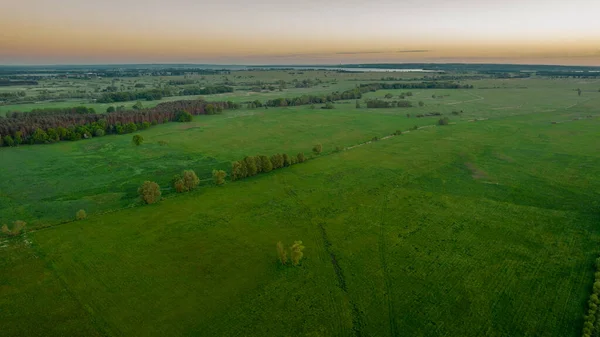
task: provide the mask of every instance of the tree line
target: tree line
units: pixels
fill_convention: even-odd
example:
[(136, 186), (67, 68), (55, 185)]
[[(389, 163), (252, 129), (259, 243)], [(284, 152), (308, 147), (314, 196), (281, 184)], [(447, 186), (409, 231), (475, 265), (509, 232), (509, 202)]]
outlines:
[(290, 156), (287, 154), (275, 154), (269, 157), (264, 155), (252, 156), (247, 156), (243, 159), (232, 163), (231, 176), (232, 181), (238, 180), (257, 175), (258, 174), (271, 172), (272, 170), (290, 166), (299, 163), (306, 161), (305, 153), (299, 153), (295, 156)]
[(594, 281), (591, 295), (588, 301), (588, 311), (586, 315), (584, 315), (584, 324), (582, 333), (582, 337), (590, 337), (596, 333), (598, 329), (598, 307), (600, 304), (600, 258), (598, 258), (595, 263), (596, 271), (594, 275)]
[(107, 92), (101, 95), (96, 102), (103, 103), (122, 102), (138, 100), (144, 100), (149, 101), (162, 99), (163, 97), (180, 96), (201, 95), (205, 95), (223, 93), (229, 93), (234, 91), (233, 87), (222, 85), (215, 86), (210, 86), (193, 88), (185, 88), (181, 90), (177, 89), (177, 90), (170, 88), (154, 89), (141, 91), (131, 92), (126, 91), (122, 92)]
[(120, 134), (129, 133), (155, 125), (176, 121), (187, 121), (191, 119), (185, 114), (196, 115), (214, 114), (226, 109), (238, 109), (239, 104), (231, 102), (209, 102), (202, 100), (184, 100), (160, 103), (154, 108), (95, 114), (93, 110), (81, 107), (62, 109), (47, 109), (35, 110), (29, 113), (16, 112), (8, 113), (6, 117), (0, 116), (0, 146), (16, 146), (22, 144), (37, 144), (50, 143), (67, 140), (71, 141), (101, 136), (108, 134)]

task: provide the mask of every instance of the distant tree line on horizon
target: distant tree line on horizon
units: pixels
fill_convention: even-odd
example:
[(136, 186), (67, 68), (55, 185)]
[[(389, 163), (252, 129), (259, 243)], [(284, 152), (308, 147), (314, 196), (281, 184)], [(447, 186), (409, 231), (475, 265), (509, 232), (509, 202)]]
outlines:
[(210, 86), (193, 88), (175, 89), (171, 88), (155, 89), (132, 92), (128, 91), (118, 92), (110, 92), (104, 93), (101, 97), (97, 99), (97, 103), (104, 103), (123, 102), (139, 100), (144, 100), (149, 101), (162, 99), (163, 97), (180, 96), (202, 95), (206, 95), (222, 93), (229, 93), (234, 91), (233, 87), (222, 85), (217, 85), (215, 86)]

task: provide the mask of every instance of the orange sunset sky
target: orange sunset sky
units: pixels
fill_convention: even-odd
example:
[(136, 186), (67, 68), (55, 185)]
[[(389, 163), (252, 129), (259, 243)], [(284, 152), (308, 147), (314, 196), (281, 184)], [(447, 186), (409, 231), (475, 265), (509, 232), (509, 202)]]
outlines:
[(209, 1), (175, 0), (167, 1), (143, 0), (110, 0), (98, 1), (76, 0), (5, 0), (0, 6), (0, 64), (86, 64), (109, 63), (205, 63), (228, 64), (328, 64), (372, 62), (465, 62), (591, 65), (600, 66), (600, 0), (503, 0), (422, 0), (397, 1), (379, 0), (363, 1), (351, 0), (309, 1), (266, 0), (253, 2), (238, 0)]

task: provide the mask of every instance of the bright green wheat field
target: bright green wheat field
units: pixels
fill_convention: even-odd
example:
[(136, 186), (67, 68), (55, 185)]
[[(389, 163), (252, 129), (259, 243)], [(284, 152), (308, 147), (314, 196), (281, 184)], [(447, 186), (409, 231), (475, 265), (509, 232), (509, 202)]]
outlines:
[[(415, 91), (412, 101), (424, 100), (426, 107), (402, 109), (355, 109), (354, 101), (336, 104), (334, 111), (303, 107), (228, 111), (218, 116), (197, 116), (192, 123), (160, 125), (141, 132), (146, 142), (138, 148), (131, 145), (131, 135), (109, 136), (76, 142), (0, 149), (0, 222), (27, 220), (30, 231), (18, 238), (0, 240), (0, 335), (10, 336), (579, 336), (593, 277), (593, 262), (600, 253), (600, 84), (591, 81), (534, 79), (474, 81), (475, 87), (497, 87), (493, 89)], [(320, 142), (325, 151), (307, 162), (216, 188), (209, 180), (213, 168), (229, 169), (231, 162), (246, 155), (306, 152)], [(194, 169), (203, 180), (201, 189), (177, 196), (168, 189), (169, 178), (184, 169)], [(306, 247), (300, 267), (280, 267), (274, 245), (281, 240), (287, 245), (301, 239)], [(139, 206), (135, 189), (146, 179), (160, 183), (166, 200), (150, 206)], [(437, 118), (414, 118), (415, 113), (438, 111), (449, 117), (452, 125), (436, 126)], [(375, 142), (363, 143), (416, 125), (422, 128)], [(68, 222), (79, 208), (89, 213), (87, 220)], [(382, 97), (388, 92), (379, 91), (366, 96)], [(585, 91), (580, 98), (573, 89), (580, 87)], [(450, 115), (451, 110), (464, 110), (460, 116)]]

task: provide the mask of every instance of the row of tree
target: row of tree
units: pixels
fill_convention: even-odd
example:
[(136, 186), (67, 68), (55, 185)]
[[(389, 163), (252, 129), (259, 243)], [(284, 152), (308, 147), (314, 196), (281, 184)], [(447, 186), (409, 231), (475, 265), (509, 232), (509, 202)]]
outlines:
[(49, 109), (26, 113), (13, 112), (4, 117), (0, 117), (0, 146), (14, 146), (22, 144), (35, 144), (50, 143), (65, 140), (76, 140), (101, 136), (108, 134), (120, 134), (129, 133), (155, 125), (175, 121), (186, 121), (190, 119), (186, 114), (193, 115), (214, 114), (226, 109), (235, 109), (239, 107), (238, 103), (228, 102), (207, 102), (203, 100), (185, 100), (161, 103), (153, 108), (98, 114), (88, 112), (84, 113), (77, 108), (67, 109)]
[(389, 101), (377, 99), (371, 99), (366, 101), (367, 108), (383, 108), (404, 107), (411, 107), (413, 106), (411, 102), (406, 100), (393, 101)]
[(165, 97), (175, 96), (204, 95), (223, 93), (229, 93), (234, 91), (233, 87), (222, 85), (215, 85), (217, 86), (195, 87), (185, 88), (181, 90), (170, 88), (155, 89), (140, 91), (107, 92), (101, 95), (96, 102), (103, 103), (122, 102), (138, 100), (147, 100), (145, 101), (159, 100)]
[(295, 156), (290, 156), (286, 154), (276, 154), (269, 157), (264, 155), (252, 156), (248, 156), (241, 160), (232, 163), (231, 178), (233, 181), (256, 175), (260, 173), (267, 173), (275, 169), (277, 169), (290, 166), (295, 164), (304, 162), (306, 159), (304, 153), (299, 153)]
[(590, 337), (597, 333), (597, 328), (598, 324), (597, 320), (598, 312), (598, 307), (600, 304), (600, 258), (597, 258), (595, 265), (596, 271), (594, 275), (593, 291), (588, 302), (588, 311), (586, 315), (584, 315), (584, 324), (582, 333), (582, 337)]

